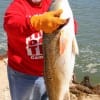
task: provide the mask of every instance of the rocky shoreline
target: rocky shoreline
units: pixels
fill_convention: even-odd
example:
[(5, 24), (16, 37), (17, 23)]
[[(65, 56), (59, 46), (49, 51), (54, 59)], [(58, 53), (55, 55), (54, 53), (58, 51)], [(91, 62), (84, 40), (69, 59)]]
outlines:
[(6, 54), (2, 55), (0, 57), (0, 100), (11, 100), (10, 97), (9, 88), (7, 76), (7, 69), (6, 71), (7, 63), (7, 58)]
[(70, 87), (71, 96), (71, 100), (100, 100), (100, 85), (99, 84), (94, 86), (91, 88), (88, 87), (80, 84), (74, 84), (74, 86)]
[[(88, 76), (85, 76), (81, 83), (78, 83), (74, 78), (72, 85), (70, 86), (71, 100), (100, 100), (100, 84), (97, 84), (93, 86), (91, 84)], [(9, 91), (9, 87), (8, 83), (6, 70), (7, 60), (7, 56), (5, 53), (4, 55), (0, 55), (0, 100), (11, 100), (10, 97)]]

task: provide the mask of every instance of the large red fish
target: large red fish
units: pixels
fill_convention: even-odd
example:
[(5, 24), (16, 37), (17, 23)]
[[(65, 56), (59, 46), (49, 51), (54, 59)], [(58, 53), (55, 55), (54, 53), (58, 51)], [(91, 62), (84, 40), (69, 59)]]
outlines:
[(69, 90), (69, 86), (72, 78), (74, 68), (75, 60), (75, 55), (79, 53), (78, 48), (77, 42), (75, 37), (74, 28), (74, 22), (73, 15), (72, 11), (68, 2), (68, 0), (53, 0), (52, 3), (50, 10), (62, 9), (63, 11), (63, 12), (60, 17), (64, 19), (69, 19), (68, 23), (65, 26), (51, 34), (43, 34), (43, 43), (44, 57), (45, 61), (44, 72), (44, 77), (46, 85), (47, 92), (48, 94), (49, 100), (70, 100)]

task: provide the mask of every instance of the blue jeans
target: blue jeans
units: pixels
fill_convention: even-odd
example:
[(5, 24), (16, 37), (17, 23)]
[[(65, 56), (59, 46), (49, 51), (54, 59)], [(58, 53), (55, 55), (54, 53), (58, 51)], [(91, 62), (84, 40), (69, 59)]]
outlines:
[(9, 84), (10, 92), (12, 100), (47, 100), (46, 90), (43, 77), (36, 76), (32, 76), (21, 73), (16, 71), (9, 67), (7, 67), (8, 76)]

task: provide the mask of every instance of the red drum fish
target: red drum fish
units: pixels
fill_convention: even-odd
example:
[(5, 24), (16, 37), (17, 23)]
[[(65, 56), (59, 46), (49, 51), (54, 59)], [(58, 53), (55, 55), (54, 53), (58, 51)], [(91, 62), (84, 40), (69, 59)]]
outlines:
[(68, 23), (65, 25), (60, 29), (59, 29), (53, 33), (52, 34), (48, 34), (44, 33), (43, 36), (43, 42), (44, 60), (44, 78), (46, 86), (47, 92), (49, 99), (50, 100), (70, 100), (70, 96), (69, 89), (70, 83), (72, 79), (73, 72), (75, 63), (75, 57), (79, 52), (78, 46), (75, 35), (74, 28), (74, 23), (73, 14), (69, 4), (68, 0), (52, 0), (52, 4), (51, 5), (50, 10), (54, 10), (61, 9), (63, 10), (63, 12), (60, 17), (63, 19), (69, 19)]

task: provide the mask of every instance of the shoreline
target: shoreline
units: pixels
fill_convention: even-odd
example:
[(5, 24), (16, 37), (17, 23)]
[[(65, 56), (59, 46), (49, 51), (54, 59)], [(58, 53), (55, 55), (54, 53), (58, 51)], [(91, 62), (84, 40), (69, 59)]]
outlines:
[(10, 97), (9, 88), (7, 76), (7, 68), (6, 70), (7, 64), (7, 57), (5, 56), (1, 57), (0, 55), (0, 100), (11, 100)]
[[(71, 96), (71, 100), (100, 100), (100, 84), (96, 84), (96, 85), (92, 87), (94, 88), (84, 86), (81, 84), (75, 81), (74, 81), (71, 87), (70, 88)], [(6, 71), (7, 63), (7, 54), (4, 54), (2, 57), (0, 54), (0, 100), (11, 100), (9, 90), (9, 88), (7, 76), (7, 69)], [(77, 78), (76, 79), (77, 81)]]

